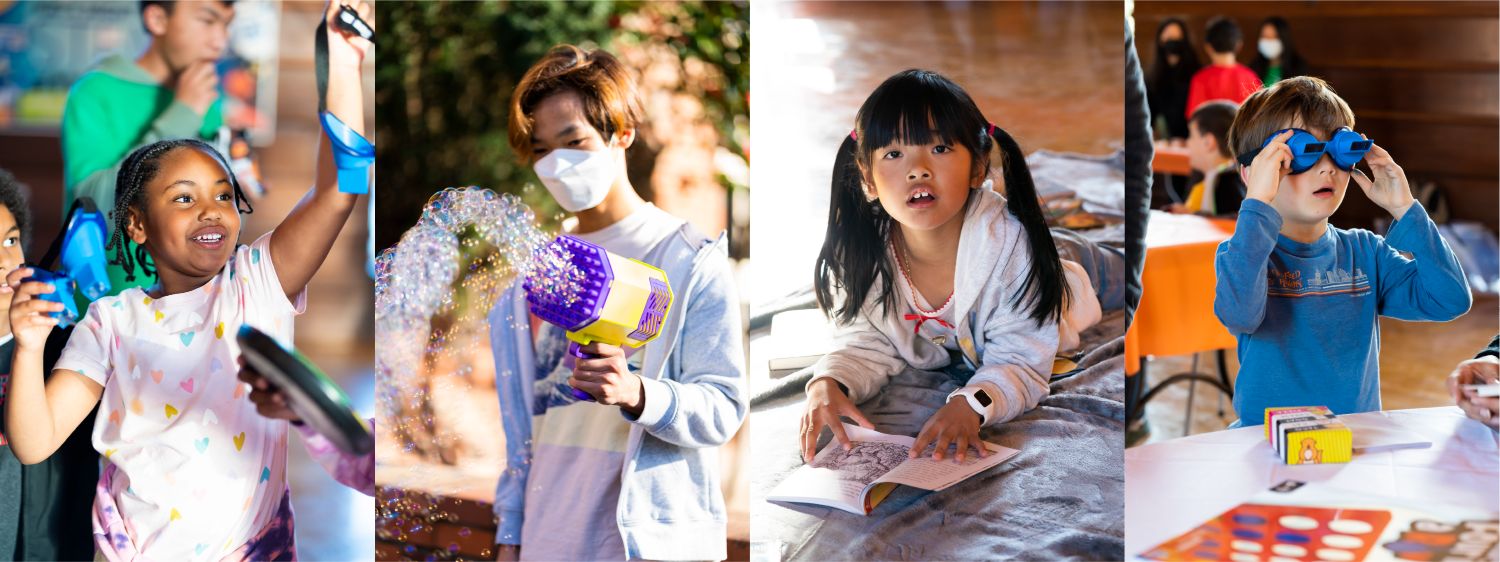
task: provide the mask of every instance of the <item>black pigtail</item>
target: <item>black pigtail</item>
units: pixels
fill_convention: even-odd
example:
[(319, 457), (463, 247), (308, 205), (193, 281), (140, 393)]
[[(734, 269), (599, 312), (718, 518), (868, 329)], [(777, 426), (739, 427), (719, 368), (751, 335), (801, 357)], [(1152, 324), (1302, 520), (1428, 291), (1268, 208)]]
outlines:
[(885, 258), (885, 240), (890, 227), (891, 218), (883, 212), (878, 201), (867, 200), (863, 187), (863, 179), (857, 161), (858, 142), (851, 136), (845, 138), (837, 154), (832, 175), (828, 223), (824, 241), (815, 266), (814, 288), (819, 307), (832, 319), (843, 324), (851, 322), (857, 317), (868, 295), (868, 288), (878, 280), (882, 284), (879, 298), (881, 305), (889, 309), (895, 305), (891, 282), (891, 266)]
[(998, 144), (1003, 158), (1003, 175), (1008, 210), (1020, 221), (1026, 232), (1030, 247), (1031, 269), (1014, 298), (1033, 307), (1030, 316), (1039, 326), (1049, 319), (1055, 320), (1060, 317), (1064, 306), (1071, 298), (1057, 250), (1041, 209), (1034, 183), (1021, 148), (1007, 132), (998, 127), (992, 127), (990, 133)]

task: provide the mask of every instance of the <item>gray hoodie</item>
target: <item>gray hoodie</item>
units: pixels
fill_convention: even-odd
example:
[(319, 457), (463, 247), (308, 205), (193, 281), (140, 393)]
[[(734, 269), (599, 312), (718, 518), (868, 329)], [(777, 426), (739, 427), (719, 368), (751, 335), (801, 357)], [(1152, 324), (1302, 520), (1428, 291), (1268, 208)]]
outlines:
[[(987, 417), (990, 425), (1007, 421), (1036, 406), (1049, 391), (1048, 382), (1059, 339), (1057, 323), (1051, 319), (1039, 326), (1029, 315), (1029, 307), (1017, 303), (1016, 295), (1030, 269), (1031, 260), (1028, 240), (1021, 224), (1005, 207), (1005, 199), (996, 192), (982, 188), (971, 195), (960, 236), (953, 300), (959, 320), (956, 329), (962, 357), (975, 371), (965, 388), (984, 388), (993, 398)], [(831, 377), (848, 388), (851, 399), (857, 404), (872, 397), (894, 376), (907, 367), (933, 371), (949, 365), (950, 355), (946, 349), (915, 334), (910, 323), (902, 321), (898, 310), (883, 314), (873, 287), (860, 316), (852, 324), (838, 328), (835, 338), (841, 348), (815, 363), (813, 381)]]
[[(723, 237), (714, 242), (699, 236), (685, 223), (641, 259), (664, 270), (675, 295), (660, 337), (642, 347), (644, 355), (640, 372), (647, 401), (639, 418), (621, 417), (630, 427), (622, 466), (600, 466), (599, 470), (622, 470), (617, 510), (618, 529), (629, 559), (718, 560), (726, 558), (727, 512), (720, 487), (718, 447), (733, 438), (747, 413), (742, 322)], [(550, 445), (532, 442), (534, 415), (542, 415), (550, 405), (536, 396), (533, 378), (547, 376), (553, 365), (539, 366), (532, 340), (524, 291), (512, 285), (496, 302), (488, 318), (496, 371), (530, 375), (498, 376), (496, 380), (509, 465), (498, 481), (494, 509), (498, 519), (496, 543), (519, 544), (529, 490), (557, 510), (569, 510), (571, 485), (556, 474), (534, 469), (533, 451)], [(583, 540), (589, 538), (568, 536), (569, 529), (548, 529), (555, 540)]]

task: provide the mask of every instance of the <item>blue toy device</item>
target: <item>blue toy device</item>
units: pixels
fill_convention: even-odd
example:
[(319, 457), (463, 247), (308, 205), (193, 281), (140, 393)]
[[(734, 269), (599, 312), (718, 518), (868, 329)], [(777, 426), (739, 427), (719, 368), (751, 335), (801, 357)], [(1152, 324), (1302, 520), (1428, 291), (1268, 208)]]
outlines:
[[(336, 117), (326, 110), (326, 99), (328, 68), (327, 24), (326, 20), (319, 24), (315, 33), (315, 77), (317, 81), (320, 118), (320, 122), (333, 147), (334, 158), (338, 171), (338, 185), (341, 192), (355, 194), (366, 194), (369, 190), (370, 177), (369, 170), (375, 159), (375, 146)], [(373, 43), (374, 31), (352, 8), (342, 4), (334, 20), (336, 27), (348, 33), (360, 36)]]
[(1373, 141), (1368, 139), (1346, 127), (1341, 127), (1333, 132), (1332, 138), (1328, 141), (1322, 141), (1308, 131), (1298, 128), (1284, 129), (1271, 134), (1258, 149), (1242, 154), (1238, 158), (1238, 162), (1245, 166), (1250, 166), (1256, 155), (1276, 137), (1287, 131), (1295, 132), (1286, 142), (1292, 153), (1291, 174), (1301, 174), (1312, 168), (1325, 153), (1340, 170), (1348, 171), (1363, 158), (1373, 145)]
[[(25, 280), (52, 283), (55, 292), (39, 295), (40, 299), (62, 303), (66, 309), (50, 314), (59, 320), (58, 327), (65, 327), (76, 322), (81, 315), (74, 294), (75, 289), (89, 301), (96, 300), (108, 294), (111, 287), (106, 271), (107, 258), (105, 249), (107, 228), (103, 215), (90, 198), (79, 198), (74, 204), (64, 231), (55, 240), (38, 266), (33, 267), (33, 275)], [(57, 266), (60, 257), (61, 270), (55, 271), (49, 269)]]

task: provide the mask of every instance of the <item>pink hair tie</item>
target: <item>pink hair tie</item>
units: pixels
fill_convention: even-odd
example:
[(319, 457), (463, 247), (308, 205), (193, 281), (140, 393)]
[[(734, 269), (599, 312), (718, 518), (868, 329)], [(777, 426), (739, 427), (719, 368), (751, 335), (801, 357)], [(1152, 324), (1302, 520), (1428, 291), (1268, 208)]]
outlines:
[(853, 140), (857, 141), (858, 139), (857, 134), (857, 130), (851, 130), (849, 137)]
[(994, 124), (992, 123), (988, 123), (988, 133), (990, 136), (994, 136), (996, 128)]

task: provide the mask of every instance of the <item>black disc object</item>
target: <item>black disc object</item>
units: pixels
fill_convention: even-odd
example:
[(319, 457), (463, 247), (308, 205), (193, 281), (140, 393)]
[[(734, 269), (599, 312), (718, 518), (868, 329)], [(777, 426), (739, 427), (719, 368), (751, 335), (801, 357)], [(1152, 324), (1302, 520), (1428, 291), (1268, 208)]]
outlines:
[(246, 364), (261, 374), (287, 398), (288, 406), (307, 424), (346, 454), (361, 456), (369, 454), (374, 449), (374, 439), (368, 424), (351, 407), (347, 395), (312, 363), (294, 349), (285, 348), (270, 336), (247, 325), (242, 325), (237, 337)]

